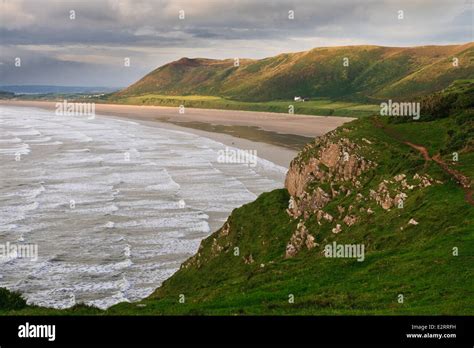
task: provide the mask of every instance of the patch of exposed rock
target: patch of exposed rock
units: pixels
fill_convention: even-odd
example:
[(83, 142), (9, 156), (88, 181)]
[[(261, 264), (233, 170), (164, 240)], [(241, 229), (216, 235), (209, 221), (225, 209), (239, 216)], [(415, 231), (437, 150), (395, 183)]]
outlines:
[[(304, 221), (315, 213), (319, 225), (326, 222), (333, 223), (334, 217), (322, 209), (335, 197), (350, 195), (353, 191), (362, 188), (361, 175), (377, 165), (359, 154), (360, 146), (347, 138), (333, 139), (331, 132), (325, 136), (316, 139), (314, 143), (308, 144), (292, 162), (286, 177), (285, 186), (291, 196), (287, 212), (293, 219), (299, 219), (300, 223), (288, 242), (286, 250), (286, 257), (293, 257), (304, 247), (310, 249), (314, 247), (314, 237), (309, 233), (304, 225)], [(357, 221), (357, 216), (348, 213), (343, 220), (347, 226), (353, 226)], [(338, 233), (342, 231), (340, 223), (333, 228), (333, 233)], [(343, 206), (339, 207), (340, 219), (346, 210)]]
[(244, 255), (243, 259), (245, 264), (250, 264), (254, 263), (254, 260), (252, 254), (248, 255), (246, 258)]
[(397, 207), (402, 208), (404, 202), (408, 196), (408, 192), (413, 190), (430, 186), (434, 184), (443, 183), (433, 179), (427, 174), (421, 175), (416, 173), (410, 181), (409, 183), (405, 174), (399, 174), (393, 177), (393, 179), (381, 181), (376, 190), (370, 190), (369, 197), (373, 200), (385, 210), (389, 210), (393, 207)]
[(291, 237), (289, 243), (287, 244), (285, 256), (287, 258), (295, 256), (304, 246), (309, 250), (310, 250), (316, 246), (315, 239), (308, 231), (303, 222), (299, 222), (296, 230)]
[(341, 232), (342, 231), (341, 226), (340, 224), (336, 224), (336, 226), (332, 229), (332, 233), (337, 234)]
[(350, 226), (354, 225), (357, 221), (357, 216), (353, 215), (348, 215), (344, 217), (343, 222), (348, 226)]
[[(211, 252), (206, 258), (213, 258), (219, 255), (220, 253), (229, 251), (231, 246), (230, 242), (226, 238), (229, 234), (231, 230), (231, 225), (228, 219), (224, 224), (218, 232), (208, 238), (212, 238), (211, 249), (210, 247)], [(204, 240), (200, 245), (197, 253), (182, 264), (180, 267), (186, 269), (192, 266), (199, 268), (205, 263), (203, 254), (204, 244)], [(250, 263), (254, 262), (251, 254), (247, 259), (243, 258), (245, 263)]]
[[(333, 131), (307, 145), (292, 162), (286, 177), (285, 186), (291, 196), (287, 212), (290, 217), (299, 222), (287, 245), (285, 257), (293, 257), (304, 248), (311, 249), (315, 244), (314, 239), (317, 231), (307, 231), (305, 223), (311, 216), (315, 216), (317, 225), (330, 224), (330, 231), (335, 234), (341, 233), (346, 227), (350, 228), (359, 222), (361, 213), (367, 216), (375, 214), (374, 203), (386, 211), (395, 208), (403, 208), (404, 203), (413, 190), (425, 188), (441, 182), (433, 179), (427, 174), (416, 174), (409, 178), (406, 174), (401, 173), (375, 184), (374, 188), (370, 190), (368, 195), (364, 193), (363, 186), (369, 183), (369, 171), (378, 165), (361, 155), (363, 148), (373, 143), (364, 138), (359, 145), (344, 137), (337, 139)], [(355, 192), (354, 203), (348, 206), (338, 205), (335, 217), (325, 210), (325, 206), (337, 197), (348, 196)]]
[[(287, 213), (294, 218), (298, 218), (306, 212), (314, 213), (323, 207), (336, 196), (350, 193), (352, 188), (362, 187), (359, 179), (361, 174), (374, 167), (374, 163), (357, 154), (359, 146), (346, 138), (331, 140), (330, 134), (316, 139), (314, 143), (308, 144), (292, 162), (286, 176), (285, 185), (291, 197)], [(321, 184), (326, 184), (324, 189)], [(310, 187), (315, 183), (314, 187)]]

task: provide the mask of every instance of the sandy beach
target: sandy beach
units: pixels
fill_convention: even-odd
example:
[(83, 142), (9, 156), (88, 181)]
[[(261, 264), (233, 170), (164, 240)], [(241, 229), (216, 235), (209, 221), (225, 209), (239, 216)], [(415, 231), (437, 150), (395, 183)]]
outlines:
[[(224, 143), (224, 144), (242, 149), (256, 149), (259, 156), (282, 166), (287, 167), (299, 148), (316, 136), (324, 134), (353, 119), (346, 117), (333, 117), (298, 115), (289, 115), (277, 113), (186, 108), (184, 114), (180, 114), (177, 107), (146, 106), (107, 104), (95, 104), (95, 114), (130, 119), (165, 128), (183, 130)], [(49, 110), (55, 110), (56, 101), (35, 101), (1, 100), (0, 105), (6, 105), (26, 107), (34, 107)]]

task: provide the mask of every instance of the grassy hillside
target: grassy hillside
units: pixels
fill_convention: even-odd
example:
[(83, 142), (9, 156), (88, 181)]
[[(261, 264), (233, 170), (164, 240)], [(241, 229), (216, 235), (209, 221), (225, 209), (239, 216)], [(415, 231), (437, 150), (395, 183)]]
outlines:
[[(195, 95), (220, 97), (226, 100), (253, 102), (259, 101), (291, 100), (296, 94), (313, 98), (350, 99), (360, 101), (389, 98), (400, 99), (411, 98), (443, 89), (456, 79), (465, 78), (474, 78), (474, 43), (463, 45), (439, 46), (428, 46), (409, 48), (370, 46), (350, 46), (326, 48), (318, 48), (304, 52), (283, 54), (259, 60), (240, 59), (239, 66), (235, 68), (233, 60), (192, 59), (184, 58), (160, 67), (129, 87), (111, 96), (110, 100), (147, 95), (170, 96), (180, 96)], [(458, 66), (453, 66), (453, 57), (458, 59)], [(344, 66), (344, 58), (348, 58), (348, 66)]]
[[(152, 296), (143, 302), (139, 313), (195, 314), (474, 314), (472, 303), (474, 288), (472, 264), (474, 260), (474, 207), (466, 202), (464, 189), (434, 161), (425, 162), (417, 151), (386, 133), (386, 129), (375, 127), (371, 119), (362, 119), (333, 133), (330, 137), (331, 143), (346, 137), (360, 146), (359, 154), (378, 165), (362, 176), (362, 188), (332, 200), (323, 210), (335, 217), (335, 222), (318, 224), (312, 213), (305, 220), (306, 227), (318, 245), (310, 250), (303, 249), (294, 257), (285, 259), (285, 251), (299, 221), (290, 219), (286, 211), (289, 198), (287, 190), (278, 190), (261, 195), (256, 201), (234, 211), (224, 227), (204, 241), (197, 256), (190, 260)], [(395, 207), (387, 211), (371, 200), (356, 201), (359, 193), (366, 197), (386, 179), (393, 186), (393, 177), (405, 174), (410, 185), (416, 185), (415, 175), (431, 178), (433, 184), (410, 191), (402, 209)], [(412, 133), (404, 133), (408, 124), (392, 124), (379, 120), (386, 127), (404, 134), (407, 140), (416, 141), (436, 138), (438, 148), (449, 146), (451, 130), (463, 131), (473, 123), (458, 125), (453, 118), (411, 124)], [(365, 261), (361, 262), (351, 259), (333, 259), (324, 257), (322, 249), (334, 241), (341, 243), (363, 243), (366, 247)], [(358, 222), (349, 228), (342, 220), (338, 207), (344, 207), (347, 211), (351, 205)], [(459, 150), (461, 164), (473, 168), (472, 149), (464, 145)], [(311, 145), (296, 159), (306, 163), (310, 161), (318, 147)], [(122, 304), (110, 309), (111, 313), (136, 312), (134, 305)], [(335, 234), (331, 231), (338, 223), (343, 226), (342, 232)], [(178, 302), (179, 294), (185, 294), (187, 301), (183, 305)], [(459, 256), (453, 256), (453, 247), (459, 248)], [(235, 256), (234, 247), (239, 247), (241, 255)], [(404, 303), (397, 302), (400, 294), (404, 295)], [(294, 295), (294, 303), (288, 303), (289, 295)], [(418, 225), (408, 224), (412, 218)], [(368, 214), (369, 207), (374, 213)]]
[[(292, 162), (287, 188), (263, 194), (255, 201), (234, 210), (224, 226), (202, 242), (198, 253), (183, 264), (181, 268), (148, 298), (136, 303), (121, 303), (105, 311), (79, 306), (63, 311), (26, 306), (17, 295), (0, 291), (0, 314), (96, 314), (100, 315), (135, 314), (153, 315), (162, 314), (227, 315), (264, 314), (373, 315), (430, 314), (473, 315), (474, 277), (474, 208), (472, 200), (472, 180), (474, 176), (474, 120), (470, 95), (471, 82), (459, 82), (438, 95), (428, 98), (435, 113), (418, 121), (376, 117), (356, 120), (307, 145)], [(364, 244), (366, 257), (360, 262), (353, 258), (326, 258), (323, 251), (326, 245), (335, 242), (342, 244)], [(453, 94), (457, 96), (445, 116), (443, 103)], [(401, 206), (395, 203), (402, 193), (406, 195)], [(297, 252), (289, 255), (289, 244), (297, 247)], [(458, 161), (453, 161), (453, 151), (459, 155)], [(343, 155), (346, 150), (349, 154), (346, 162)], [(323, 212), (332, 218), (321, 217)], [(420, 150), (424, 145), (427, 155)], [(290, 193), (293, 207), (289, 206)], [(403, 294), (403, 304), (398, 301)], [(455, 107), (459, 103), (466, 107)]]
[(319, 98), (304, 102), (295, 102), (291, 100), (283, 100), (263, 102), (249, 102), (225, 99), (221, 97), (193, 95), (187, 96), (172, 96), (152, 94), (146, 94), (138, 96), (133, 96), (113, 99), (114, 102), (122, 104), (143, 105), (178, 106), (183, 105), (187, 107), (196, 108), (218, 109), (231, 110), (256, 111), (269, 112), (288, 113), (289, 109), (289, 105), (293, 105), (295, 114), (335, 116), (359, 117), (370, 116), (376, 114), (380, 111), (379, 105), (361, 103), (345, 101), (333, 101), (326, 98)]

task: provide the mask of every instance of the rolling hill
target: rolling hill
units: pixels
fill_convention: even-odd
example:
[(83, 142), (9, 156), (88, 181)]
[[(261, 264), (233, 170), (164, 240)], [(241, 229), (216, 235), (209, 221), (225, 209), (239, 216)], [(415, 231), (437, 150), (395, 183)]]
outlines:
[[(158, 68), (127, 88), (111, 95), (111, 99), (119, 100), (131, 97), (152, 94), (163, 96), (187, 96), (191, 95), (214, 96), (237, 101), (256, 102), (293, 99), (294, 96), (299, 95), (316, 98), (347, 99), (366, 101), (390, 98), (403, 100), (425, 95), (445, 88), (457, 79), (474, 79), (474, 42), (462, 45), (407, 47), (355, 46), (316, 48), (309, 51), (294, 53), (287, 53), (259, 60), (240, 59), (239, 66), (235, 67), (233, 59), (222, 60), (183, 58)], [(458, 66), (453, 65), (453, 58), (458, 59)]]

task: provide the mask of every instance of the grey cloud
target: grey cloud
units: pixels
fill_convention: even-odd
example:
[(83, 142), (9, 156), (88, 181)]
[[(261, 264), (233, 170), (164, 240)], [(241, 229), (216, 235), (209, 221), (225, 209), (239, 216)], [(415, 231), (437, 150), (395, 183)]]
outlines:
[[(39, 0), (2, 0), (0, 4), (0, 47), (2, 58), (12, 55), (15, 50), (20, 50), (23, 57), (33, 57), (41, 53), (51, 62), (67, 70), (62, 63), (65, 56), (78, 55), (70, 65), (79, 77), (93, 70), (94, 62), (87, 62), (79, 56), (110, 56), (110, 61), (116, 61), (117, 56), (133, 56), (143, 71), (184, 55), (199, 56), (203, 54), (211, 58), (224, 58), (238, 55), (253, 58), (258, 58), (292, 50), (300, 51), (317, 46), (359, 43), (399, 46), (431, 44), (459, 43), (472, 41), (472, 4), (465, 0), (405, 0), (401, 1), (385, 0), (337, 0), (333, 1), (297, 0), (258, 1), (244, 0), (92, 0), (81, 1)], [(130, 83), (136, 78), (136, 74), (121, 72), (122, 84)], [(178, 20), (178, 10), (185, 10), (185, 20)], [(295, 20), (288, 20), (288, 10), (295, 10)], [(403, 10), (405, 17), (402, 21), (397, 19), (397, 10)], [(69, 10), (76, 11), (76, 20), (69, 20)], [(56, 46), (54, 50), (41, 50), (41, 46)], [(15, 77), (2, 73), (2, 79)]]
[[(326, 26), (335, 24), (344, 28), (347, 35), (363, 33), (369, 36), (371, 31), (383, 31), (384, 26), (397, 21), (396, 15), (399, 9), (404, 10), (406, 18), (402, 25), (416, 29), (413, 33), (416, 37), (416, 30), (429, 25), (431, 31), (442, 35), (443, 29), (434, 24), (446, 21), (446, 16), (456, 16), (452, 19), (465, 24), (458, 29), (460, 37), (471, 25), (468, 15), (460, 16), (461, 10), (467, 6), (465, 0), (443, 1), (378, 1), (372, 0), (360, 1), (311, 1), (307, 0), (295, 1), (246, 1), (202, 0), (173, 2), (145, 0), (140, 1), (118, 0), (73, 2), (36, 0), (22, 1), (21, 9), (29, 16), (35, 16), (33, 23), (19, 30), (8, 31), (1, 36), (10, 43), (15, 43), (16, 38), (21, 43), (25, 43), (25, 31), (32, 42), (50, 42), (54, 40), (60, 44), (83, 42), (108, 43), (118, 41), (144, 43), (151, 39), (145, 35), (138, 37), (129, 34), (146, 25), (158, 32), (165, 32), (171, 30), (182, 30), (197, 37), (230, 38), (240, 39), (237, 34), (244, 35), (244, 39), (278, 38), (295, 35), (310, 36)], [(186, 16), (185, 20), (180, 21), (177, 14), (180, 9), (184, 9)], [(75, 9), (77, 18), (73, 21), (68, 18), (70, 9)], [(295, 11), (295, 20), (288, 20), (288, 13), (290, 9)], [(3, 17), (8, 17), (9, 13), (4, 13)], [(6, 0), (7, 3), (16, 0)]]

